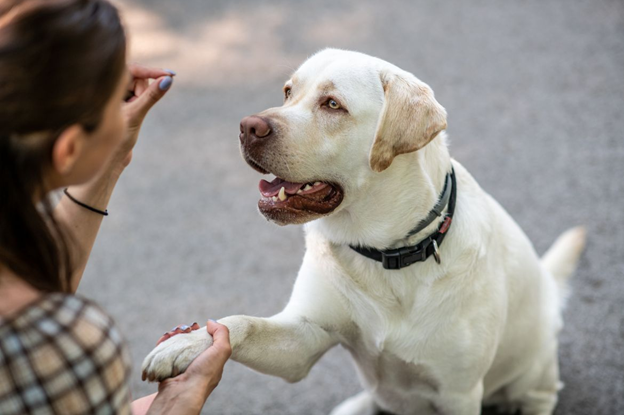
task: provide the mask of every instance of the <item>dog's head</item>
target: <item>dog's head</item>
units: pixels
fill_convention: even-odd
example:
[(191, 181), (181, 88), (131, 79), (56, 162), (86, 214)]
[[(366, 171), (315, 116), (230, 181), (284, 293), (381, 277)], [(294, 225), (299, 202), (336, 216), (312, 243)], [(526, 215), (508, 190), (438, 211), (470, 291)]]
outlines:
[(284, 85), (284, 104), (243, 119), (241, 123), (240, 143), (242, 154), (250, 166), (264, 174), (273, 173), (277, 178), (270, 182), (262, 180), (259, 185), (261, 196), (258, 207), (265, 217), (281, 225), (303, 223), (340, 211), (358, 199), (358, 194), (367, 190), (367, 186), (386, 170), (393, 170), (392, 162), (399, 155), (416, 151), (427, 145), (438, 133), (446, 128), (446, 111), (436, 100), (431, 89), (412, 75), (384, 61), (360, 53), (330, 49), (318, 53), (306, 61)]

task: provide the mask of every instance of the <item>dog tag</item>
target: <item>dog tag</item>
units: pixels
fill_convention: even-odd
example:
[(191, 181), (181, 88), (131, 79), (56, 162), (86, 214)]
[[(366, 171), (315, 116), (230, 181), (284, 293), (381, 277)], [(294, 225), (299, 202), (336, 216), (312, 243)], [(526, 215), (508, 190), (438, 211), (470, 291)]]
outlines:
[(435, 259), (438, 264), (441, 264), (441, 260), (439, 250), (438, 244), (436, 240), (433, 240), (433, 242), (434, 250), (433, 255)]

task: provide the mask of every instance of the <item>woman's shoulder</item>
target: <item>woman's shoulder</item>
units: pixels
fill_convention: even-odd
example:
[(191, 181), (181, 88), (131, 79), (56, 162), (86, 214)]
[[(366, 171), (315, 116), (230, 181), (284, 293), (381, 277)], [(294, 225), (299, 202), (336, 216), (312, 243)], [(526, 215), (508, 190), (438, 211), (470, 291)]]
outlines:
[(21, 339), (24, 348), (31, 348), (45, 341), (52, 341), (69, 344), (61, 347), (67, 347), (71, 344), (78, 344), (73, 346), (89, 350), (106, 340), (110, 341), (117, 347), (122, 348), (124, 342), (112, 318), (94, 302), (78, 295), (59, 293), (45, 294), (34, 302), (22, 309), (19, 313), (7, 320), (0, 320), (0, 341), (12, 335), (17, 336)]
[[(0, 327), (11, 327), (14, 329), (21, 329), (32, 328), (33, 324), (41, 322), (47, 322), (51, 319), (57, 321), (61, 325), (68, 325), (78, 319), (83, 319), (93, 324), (98, 327), (105, 328), (113, 321), (96, 303), (81, 296), (73, 294), (59, 293), (48, 293), (42, 295), (37, 299), (21, 308), (18, 312), (5, 319), (0, 318)], [(47, 328), (48, 331), (53, 328)]]
[(19, 313), (4, 321), (0, 319), (0, 327), (4, 327), (6, 323), (15, 330), (37, 329), (43, 333), (53, 335), (64, 328), (71, 329), (73, 325), (84, 325), (84, 329), (91, 328), (91, 333), (95, 330), (106, 331), (115, 326), (113, 319), (94, 302), (78, 295), (61, 293), (43, 294), (40, 298), (23, 308)]
[(0, 414), (12, 409), (35, 413), (45, 412), (56, 413), (114, 413), (123, 412), (129, 402), (128, 385), (130, 362), (127, 349), (111, 317), (93, 302), (79, 296), (57, 293), (46, 295), (26, 307), (10, 319), (0, 322)]

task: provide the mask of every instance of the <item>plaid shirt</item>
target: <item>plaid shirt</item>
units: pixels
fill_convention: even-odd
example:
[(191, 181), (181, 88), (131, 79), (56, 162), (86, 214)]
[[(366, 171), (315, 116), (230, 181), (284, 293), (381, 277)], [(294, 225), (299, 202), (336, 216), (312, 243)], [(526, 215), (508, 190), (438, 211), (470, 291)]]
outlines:
[(93, 303), (73, 295), (56, 293), (43, 296), (38, 300), (25, 308), (17, 316), (4, 320), (0, 319), (0, 414), (130, 414), (130, 398), (128, 378), (130, 371), (129, 354), (111, 318)]

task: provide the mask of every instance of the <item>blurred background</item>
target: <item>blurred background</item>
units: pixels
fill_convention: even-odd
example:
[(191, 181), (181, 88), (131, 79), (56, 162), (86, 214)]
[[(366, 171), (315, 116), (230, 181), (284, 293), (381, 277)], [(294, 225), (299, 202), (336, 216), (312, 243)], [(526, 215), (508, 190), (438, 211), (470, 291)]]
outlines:
[[(589, 243), (574, 279), (561, 340), (560, 361), (564, 387), (557, 410), (559, 414), (623, 414), (624, 196), (623, 5), (621, 1), (318, 1), (201, 1), (117, 0), (129, 33), (131, 61), (178, 71), (172, 89), (148, 116), (133, 161), (117, 187), (79, 293), (96, 300), (113, 315), (129, 342), (134, 360), (132, 386), (135, 398), (156, 391), (156, 385), (140, 381), (140, 363), (162, 333), (175, 325), (238, 314), (269, 316), (280, 311), (287, 301), (304, 252), (302, 229), (298, 226), (278, 227), (266, 222), (256, 211), (259, 175), (243, 163), (237, 146), (240, 118), (282, 103), (282, 84), (306, 57), (325, 47), (353, 49), (385, 59), (414, 74), (433, 88), (440, 103), (447, 109), (451, 155), (467, 167), (481, 185), (511, 213), (542, 254), (562, 231), (580, 223), (588, 227)], [(202, 409), (206, 413), (322, 414), (361, 389), (347, 352), (338, 346), (323, 357), (304, 381), (294, 384), (256, 373), (233, 361), (227, 364), (222, 382)]]

